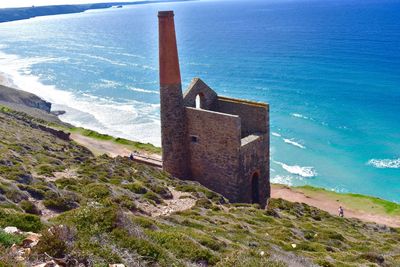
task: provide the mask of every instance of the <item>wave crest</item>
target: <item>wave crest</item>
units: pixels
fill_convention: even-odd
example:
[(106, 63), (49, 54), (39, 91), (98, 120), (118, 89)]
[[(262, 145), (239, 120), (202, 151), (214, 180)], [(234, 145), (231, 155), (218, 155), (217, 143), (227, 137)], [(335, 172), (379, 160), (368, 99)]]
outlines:
[(285, 138), (283, 139), (285, 143), (290, 144), (297, 147), (302, 148), (300, 149), (304, 149), (307, 148), (303, 145), (297, 142), (293, 141), (293, 139), (287, 139)]
[(308, 117), (298, 113), (291, 113), (291, 116), (299, 118), (308, 119), (310, 118)]
[(367, 164), (372, 166), (376, 168), (381, 168), (381, 169), (385, 168), (398, 169), (400, 168), (400, 158), (396, 159), (372, 159), (367, 162)]
[(310, 166), (304, 167), (296, 165), (288, 165), (284, 163), (276, 161), (273, 161), (277, 164), (278, 164), (289, 173), (297, 175), (302, 177), (309, 178), (314, 177), (318, 174), (317, 173), (314, 167), (308, 167)]

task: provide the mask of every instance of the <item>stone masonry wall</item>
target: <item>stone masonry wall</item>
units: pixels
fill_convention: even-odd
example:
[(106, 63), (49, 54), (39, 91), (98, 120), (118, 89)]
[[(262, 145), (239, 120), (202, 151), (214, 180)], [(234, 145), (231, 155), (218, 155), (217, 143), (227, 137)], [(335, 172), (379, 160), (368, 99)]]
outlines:
[(256, 140), (241, 147), (240, 156), (241, 157), (240, 164), (241, 174), (240, 172), (239, 179), (240, 197), (239, 202), (243, 202), (252, 203), (252, 178), (254, 173), (257, 172), (259, 176), (259, 181), (258, 188), (260, 204), (263, 208), (266, 204), (266, 200), (270, 197), (269, 168), (269, 134), (264, 134), (259, 136)]
[(232, 114), (240, 116), (242, 124), (241, 126), (242, 138), (252, 133), (265, 133), (268, 126), (267, 123), (268, 105), (255, 103), (251, 103), (244, 101), (222, 97), (218, 97), (218, 102), (217, 111), (219, 112)]
[(216, 93), (210, 88), (202, 80), (198, 78), (194, 78), (188, 88), (184, 94), (183, 99), (184, 97), (184, 105), (188, 107), (196, 107), (195, 101), (198, 94), (200, 96), (201, 104), (201, 108), (204, 109), (211, 110), (215, 110), (216, 104), (217, 106), (218, 97)]
[(176, 85), (161, 86), (160, 93), (161, 126), (162, 142), (162, 147), (163, 169), (176, 177), (184, 179), (190, 178), (190, 167), (188, 146), (187, 139), (187, 131), (185, 114), (185, 110), (183, 106), (183, 101), (180, 84)]
[[(239, 172), (240, 144), (240, 117), (231, 115), (218, 113), (211, 111), (186, 107), (186, 113), (190, 146), (190, 159), (192, 175), (192, 179), (198, 181), (203, 185), (223, 195), (233, 202), (237, 202), (239, 189), (237, 183)], [(198, 139), (196, 141), (191, 139)]]

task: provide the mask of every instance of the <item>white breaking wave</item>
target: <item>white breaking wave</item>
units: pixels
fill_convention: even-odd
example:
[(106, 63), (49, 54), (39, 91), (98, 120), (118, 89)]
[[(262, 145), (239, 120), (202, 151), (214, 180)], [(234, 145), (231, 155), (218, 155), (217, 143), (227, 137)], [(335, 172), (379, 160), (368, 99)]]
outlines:
[(274, 162), (274, 163), (278, 164), (284, 169), (288, 172), (293, 174), (298, 175), (302, 177), (309, 178), (314, 177), (318, 174), (317, 173), (314, 167), (303, 167), (296, 165), (291, 166), (281, 162), (275, 161)]
[(97, 87), (104, 88), (114, 88), (121, 87), (122, 85), (122, 84), (116, 81), (104, 79), (101, 79), (100, 82), (102, 83), (96, 84)]
[(294, 117), (306, 119), (309, 119), (309, 117), (303, 115), (298, 113), (292, 113), (290, 114)]
[(284, 138), (284, 140), (283, 138), (284, 142), (300, 148), (304, 149), (307, 148), (303, 145), (297, 142), (293, 141), (293, 139), (288, 139)]
[(126, 89), (129, 89), (127, 90), (138, 92), (153, 94), (159, 94), (159, 91), (155, 91), (143, 89), (141, 88), (130, 87)]
[(30, 74), (31, 66), (43, 62), (64, 60), (65, 59), (47, 58), (32, 58), (24, 59), (14, 55), (8, 55), (0, 52), (0, 73), (5, 73), (5, 80), (14, 87), (37, 95), (53, 104), (53, 109), (59, 109), (67, 111), (64, 115), (60, 116), (60, 119), (75, 126), (88, 128), (102, 133), (137, 141), (154, 144), (160, 147), (161, 141), (160, 125), (159, 116), (159, 104), (152, 104), (132, 100), (123, 102), (117, 102), (111, 99), (98, 97), (93, 95), (81, 93), (74, 93), (59, 89), (52, 85), (45, 85), (40, 82), (39, 77)]
[(293, 181), (293, 177), (289, 175), (277, 175), (271, 178), (271, 183), (282, 184), (289, 185), (287, 186), (292, 186), (293, 184), (292, 179)]
[(271, 133), (273, 136), (280, 137), (282, 136), (278, 133), (274, 132)]
[(109, 63), (113, 65), (120, 66), (128, 66), (127, 64), (122, 62), (116, 61), (100, 56), (93, 55), (91, 54), (79, 53), (79, 55), (94, 59), (102, 61)]
[(372, 159), (367, 162), (367, 164), (372, 166), (376, 168), (384, 168), (399, 169), (400, 167), (400, 158), (396, 159)]

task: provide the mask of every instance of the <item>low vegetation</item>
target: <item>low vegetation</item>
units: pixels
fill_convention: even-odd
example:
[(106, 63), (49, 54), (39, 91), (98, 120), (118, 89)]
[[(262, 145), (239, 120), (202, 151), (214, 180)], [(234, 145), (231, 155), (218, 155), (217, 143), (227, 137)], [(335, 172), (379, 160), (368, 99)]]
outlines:
[(320, 188), (313, 187), (309, 186), (302, 186), (298, 187), (292, 188), (292, 190), (304, 193), (309, 196), (313, 196), (322, 195), (326, 198), (334, 200), (339, 201), (346, 204), (346, 207), (352, 208), (354, 210), (358, 210), (366, 212), (368, 211), (372, 211), (376, 214), (383, 214), (387, 215), (400, 216), (400, 204), (399, 204), (375, 197), (358, 194), (350, 193), (338, 193)]
[[(88, 266), (107, 266), (112, 263), (122, 263), (128, 266), (228, 266), (349, 266), (400, 266), (400, 230), (352, 219), (340, 218), (304, 204), (292, 203), (279, 199), (271, 200), (266, 210), (259, 209), (257, 205), (243, 204), (229, 204), (222, 196), (203, 187), (197, 183), (178, 180), (157, 169), (131, 161), (122, 157), (111, 158), (105, 155), (96, 157), (89, 151), (73, 142), (64, 141), (34, 126), (42, 122), (3, 109), (0, 113), (0, 227), (14, 226), (24, 231), (42, 232), (42, 238), (24, 264), (28, 265), (35, 260), (50, 256), (57, 258), (69, 258)], [(165, 208), (173, 197), (173, 190), (185, 192), (197, 202), (194, 206), (185, 210), (155, 217), (151, 216), (151, 207)], [(0, 231), (0, 266), (14, 266), (8, 262), (12, 243), (19, 243), (22, 237), (6, 234)]]
[(75, 127), (71, 128), (67, 128), (66, 130), (73, 133), (77, 133), (82, 135), (88, 137), (102, 141), (108, 141), (125, 146), (127, 148), (133, 151), (136, 150), (145, 151), (150, 153), (159, 154), (161, 153), (161, 148), (155, 146), (149, 143), (146, 144), (129, 140), (122, 138), (115, 137), (105, 134), (103, 134), (90, 130), (79, 127)]

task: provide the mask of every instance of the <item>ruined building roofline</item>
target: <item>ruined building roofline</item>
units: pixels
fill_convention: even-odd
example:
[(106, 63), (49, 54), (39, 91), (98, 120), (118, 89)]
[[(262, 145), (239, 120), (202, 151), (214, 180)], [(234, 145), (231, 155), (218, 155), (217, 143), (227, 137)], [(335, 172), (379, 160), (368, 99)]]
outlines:
[(210, 90), (217, 95), (218, 100), (221, 100), (233, 103), (245, 104), (257, 107), (267, 108), (265, 109), (269, 110), (269, 104), (261, 102), (247, 100), (234, 98), (223, 96), (218, 95), (214, 90), (205, 83), (202, 79), (198, 77), (194, 77), (184, 93), (183, 96), (185, 98), (189, 95), (192, 89), (193, 89), (200, 83), (204, 84), (207, 88), (207, 90)]
[(247, 100), (234, 98), (222, 96), (218, 96), (218, 99), (234, 103), (240, 103), (249, 105), (253, 106), (267, 108), (269, 111), (269, 104), (261, 102)]
[(187, 106), (184, 108), (194, 110), (200, 112), (206, 112), (218, 115), (230, 117), (235, 118), (239, 118), (240, 120), (240, 116), (238, 115), (226, 113), (210, 110), (204, 109), (200, 109), (193, 107), (189, 107)]

